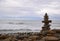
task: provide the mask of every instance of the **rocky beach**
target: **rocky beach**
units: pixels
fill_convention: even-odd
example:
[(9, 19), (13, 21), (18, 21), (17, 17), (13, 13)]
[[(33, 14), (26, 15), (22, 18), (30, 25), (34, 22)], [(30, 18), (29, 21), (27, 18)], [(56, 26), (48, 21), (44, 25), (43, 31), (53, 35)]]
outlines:
[[(49, 20), (47, 13), (45, 13), (44, 20), (41, 22), (44, 23), (42, 28), (42, 26), (40, 30), (35, 28), (34, 30), (32, 27), (31, 29), (27, 29), (26, 27), (25, 29), (19, 29), (19, 30), (15, 28), (15, 29), (12, 30), (12, 29), (8, 29), (8, 30), (7, 29), (4, 29), (4, 30), (0, 30), (0, 41), (45, 41), (46, 40), (46, 41), (60, 41), (60, 30), (57, 29), (52, 29), (50, 28), (50, 24), (48, 24), (52, 22), (52, 20)], [(15, 27), (16, 23), (11, 23), (11, 22), (9, 22), (10, 25), (14, 24), (14, 27)], [(38, 25), (34, 24), (35, 22), (34, 22), (32, 25), (30, 24), (30, 26), (32, 26), (33, 27), (33, 24), (34, 24), (34, 26), (36, 25), (36, 27), (38, 27)], [(24, 25), (25, 23), (18, 23), (22, 25), (23, 24)], [(2, 31), (3, 33), (1, 33)], [(37, 23), (37, 22), (36, 22)], [(3, 26), (4, 27), (4, 26)], [(6, 26), (7, 27), (7, 26)], [(19, 27), (19, 26), (18, 26)], [(24, 26), (25, 27), (25, 26)], [(13, 27), (12, 27), (13, 28)], [(16, 31), (16, 32), (15, 32)]]

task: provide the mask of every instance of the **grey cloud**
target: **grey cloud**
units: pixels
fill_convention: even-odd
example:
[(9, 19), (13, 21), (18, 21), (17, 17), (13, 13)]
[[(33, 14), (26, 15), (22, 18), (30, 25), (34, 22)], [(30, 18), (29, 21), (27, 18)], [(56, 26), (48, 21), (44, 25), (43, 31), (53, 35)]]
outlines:
[(43, 12), (44, 14), (46, 11), (50, 14), (53, 15), (55, 12), (55, 14), (59, 14), (60, 10), (60, 0), (0, 0), (0, 15), (5, 16), (12, 16), (10, 17), (14, 16), (18, 16), (19, 18), (19, 16), (24, 17), (28, 16), (26, 17), (33, 17), (31, 16), (36, 17), (41, 17)]
[[(14, 17), (15, 16), (15, 17), (18, 16), (18, 17), (26, 17), (26, 16), (28, 17), (31, 16), (32, 17), (33, 16), (34, 17), (38, 16), (35, 14), (35, 10), (31, 8), (26, 8), (25, 10), (24, 8), (12, 8), (11, 10), (10, 8), (4, 8), (3, 10), (2, 9), (0, 14), (2, 14), (3, 13), (3, 15), (5, 15), (5, 16), (13, 16)], [(4, 10), (4, 9), (7, 9), (7, 10)], [(8, 10), (8, 11), (7, 11)]]

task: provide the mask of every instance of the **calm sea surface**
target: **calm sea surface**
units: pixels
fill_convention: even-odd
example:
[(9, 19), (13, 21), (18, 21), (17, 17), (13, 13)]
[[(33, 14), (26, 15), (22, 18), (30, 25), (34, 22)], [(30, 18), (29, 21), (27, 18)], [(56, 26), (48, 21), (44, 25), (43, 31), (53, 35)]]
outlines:
[[(0, 33), (9, 33), (22, 32), (39, 32), (40, 31), (42, 26), (43, 26), (43, 23), (41, 21), (43, 20), (0, 20)], [(60, 29), (60, 21), (58, 20), (52, 20), (52, 23), (50, 23), (51, 25), (51, 29)]]

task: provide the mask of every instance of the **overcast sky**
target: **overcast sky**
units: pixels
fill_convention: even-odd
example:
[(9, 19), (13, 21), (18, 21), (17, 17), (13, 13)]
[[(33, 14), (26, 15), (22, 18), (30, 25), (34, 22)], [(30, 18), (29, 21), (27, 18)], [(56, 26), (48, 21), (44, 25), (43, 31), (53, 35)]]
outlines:
[(25, 19), (30, 20), (28, 19), (33, 20), (38, 20), (42, 18), (46, 12), (47, 12), (50, 17), (50, 18), (55, 19), (59, 19), (60, 17), (60, 0), (0, 0), (0, 19), (4, 19), (8, 18), (13, 19), (11, 18), (16, 19), (20, 19), (27, 20)]

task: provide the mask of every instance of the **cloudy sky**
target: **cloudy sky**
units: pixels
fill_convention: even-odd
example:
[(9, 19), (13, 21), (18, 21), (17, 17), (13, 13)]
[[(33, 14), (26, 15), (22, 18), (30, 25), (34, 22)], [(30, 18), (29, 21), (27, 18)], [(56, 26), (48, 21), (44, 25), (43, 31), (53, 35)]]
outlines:
[(44, 14), (47, 12), (51, 19), (59, 19), (60, 17), (60, 0), (0, 0), (0, 19), (18, 19), (27, 20), (25, 19), (30, 20), (38, 20), (42, 18), (43, 18)]

